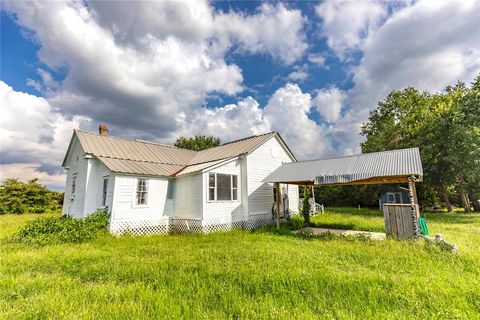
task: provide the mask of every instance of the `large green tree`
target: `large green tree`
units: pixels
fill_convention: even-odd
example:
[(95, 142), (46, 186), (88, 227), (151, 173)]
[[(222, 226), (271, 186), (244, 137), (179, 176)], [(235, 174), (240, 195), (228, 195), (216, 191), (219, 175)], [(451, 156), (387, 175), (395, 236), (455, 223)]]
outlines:
[(177, 147), (197, 151), (199, 151), (215, 147), (220, 145), (220, 139), (215, 137), (207, 136), (203, 136), (187, 137), (180, 137), (176, 140), (175, 145)]
[(469, 88), (461, 81), (454, 86), (447, 87), (443, 92), (434, 94), (423, 92), (410, 88), (390, 93), (385, 100), (379, 102), (377, 108), (370, 112), (369, 121), (363, 125), (361, 133), (367, 138), (361, 145), (363, 153), (418, 146), (420, 150), (424, 169), (424, 181), (420, 189), (420, 197), (424, 204), (434, 204), (437, 196), (441, 197), (447, 208), (451, 211), (450, 197), (456, 195), (466, 212), (470, 211), (470, 197), (473, 202), (475, 209), (480, 210), (477, 203), (479, 193), (480, 175), (479, 169), (480, 165), (480, 75)]

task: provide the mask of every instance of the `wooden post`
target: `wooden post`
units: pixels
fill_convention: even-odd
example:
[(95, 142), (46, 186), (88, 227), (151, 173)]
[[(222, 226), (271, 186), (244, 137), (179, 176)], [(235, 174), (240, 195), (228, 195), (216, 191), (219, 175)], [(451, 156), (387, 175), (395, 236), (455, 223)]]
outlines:
[(314, 187), (312, 184), (311, 188), (312, 192), (313, 203), (313, 207), (311, 208), (312, 212), (312, 216), (316, 214), (316, 204), (314, 192)]
[(279, 192), (280, 187), (279, 183), (275, 183), (276, 193), (276, 221), (277, 229), (280, 229), (280, 192)]
[(416, 197), (417, 199), (416, 192), (414, 178), (413, 176), (412, 176), (408, 178), (409, 193), (410, 201), (410, 209), (413, 222), (413, 233), (415, 238), (419, 237), (420, 235), (419, 227), (418, 222), (418, 215), (417, 204), (415, 203)]
[(416, 188), (415, 180), (412, 179), (412, 185), (413, 197), (415, 205), (417, 216), (417, 220), (420, 216), (420, 215), (418, 203), (418, 199), (417, 195)]

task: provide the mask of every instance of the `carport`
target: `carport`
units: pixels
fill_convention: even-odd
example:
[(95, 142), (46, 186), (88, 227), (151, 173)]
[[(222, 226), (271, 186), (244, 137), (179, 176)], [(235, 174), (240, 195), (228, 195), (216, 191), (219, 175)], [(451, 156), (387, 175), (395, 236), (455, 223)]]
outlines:
[(279, 184), (292, 184), (304, 186), (314, 186), (355, 185), (378, 184), (408, 183), (410, 204), (406, 205), (384, 205), (383, 209), (384, 213), (386, 233), (395, 235), (399, 237), (418, 237), (420, 233), (418, 224), (419, 212), (415, 183), (423, 181), (423, 172), (420, 155), (418, 148), (402, 149), (325, 159), (304, 161), (283, 164), (266, 178), (266, 182), (275, 184), (277, 192), (276, 200), (276, 217), (277, 229), (280, 225), (280, 207)]

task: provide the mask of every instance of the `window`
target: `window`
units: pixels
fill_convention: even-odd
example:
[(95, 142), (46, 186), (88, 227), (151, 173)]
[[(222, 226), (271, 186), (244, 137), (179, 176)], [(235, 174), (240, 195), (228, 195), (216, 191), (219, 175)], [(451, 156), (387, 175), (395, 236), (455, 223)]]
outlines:
[(402, 195), (400, 192), (388, 192), (387, 195), (387, 202), (390, 203), (401, 203), (403, 202)]
[(103, 181), (102, 198), (102, 206), (106, 206), (107, 191), (108, 187), (108, 177), (105, 177)]
[(75, 194), (76, 188), (76, 182), (77, 174), (75, 174), (77, 173), (73, 174), (72, 178), (71, 193), (73, 195)]
[(238, 176), (234, 175), (215, 173), (209, 173), (208, 180), (208, 197), (209, 201), (230, 201), (238, 199)]
[(232, 200), (237, 200), (238, 198), (238, 177), (236, 175), (232, 175)]
[(168, 180), (167, 191), (167, 199), (173, 199), (174, 189), (174, 180)]
[(136, 201), (136, 205), (146, 205), (147, 203), (148, 189), (148, 180), (146, 179), (140, 178), (138, 179), (137, 180)]

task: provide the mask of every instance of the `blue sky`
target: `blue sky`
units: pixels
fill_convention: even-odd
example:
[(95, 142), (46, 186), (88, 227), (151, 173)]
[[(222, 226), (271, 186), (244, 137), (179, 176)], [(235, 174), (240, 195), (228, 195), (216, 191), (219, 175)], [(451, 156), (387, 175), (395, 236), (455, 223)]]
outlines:
[(60, 165), (73, 129), (96, 130), (99, 123), (107, 123), (112, 134), (171, 143), (180, 135), (210, 134), (226, 141), (272, 130), (279, 131), (301, 160), (359, 152), (359, 127), (368, 117), (368, 112), (391, 91), (412, 85), (420, 89), (437, 91), (458, 80), (469, 82), (480, 72), (480, 6), (478, 1), (411, 1), (393, 2), (371, 1), (276, 2), (272, 3), (248, 1), (196, 2), (99, 2), (95, 1), (39, 2), (8, 2), (2, 2), (0, 91), (2, 114), (0, 125), (1, 156), (0, 161), (2, 179), (13, 176), (25, 179), (36, 177), (53, 188), (62, 188), (64, 176)]

